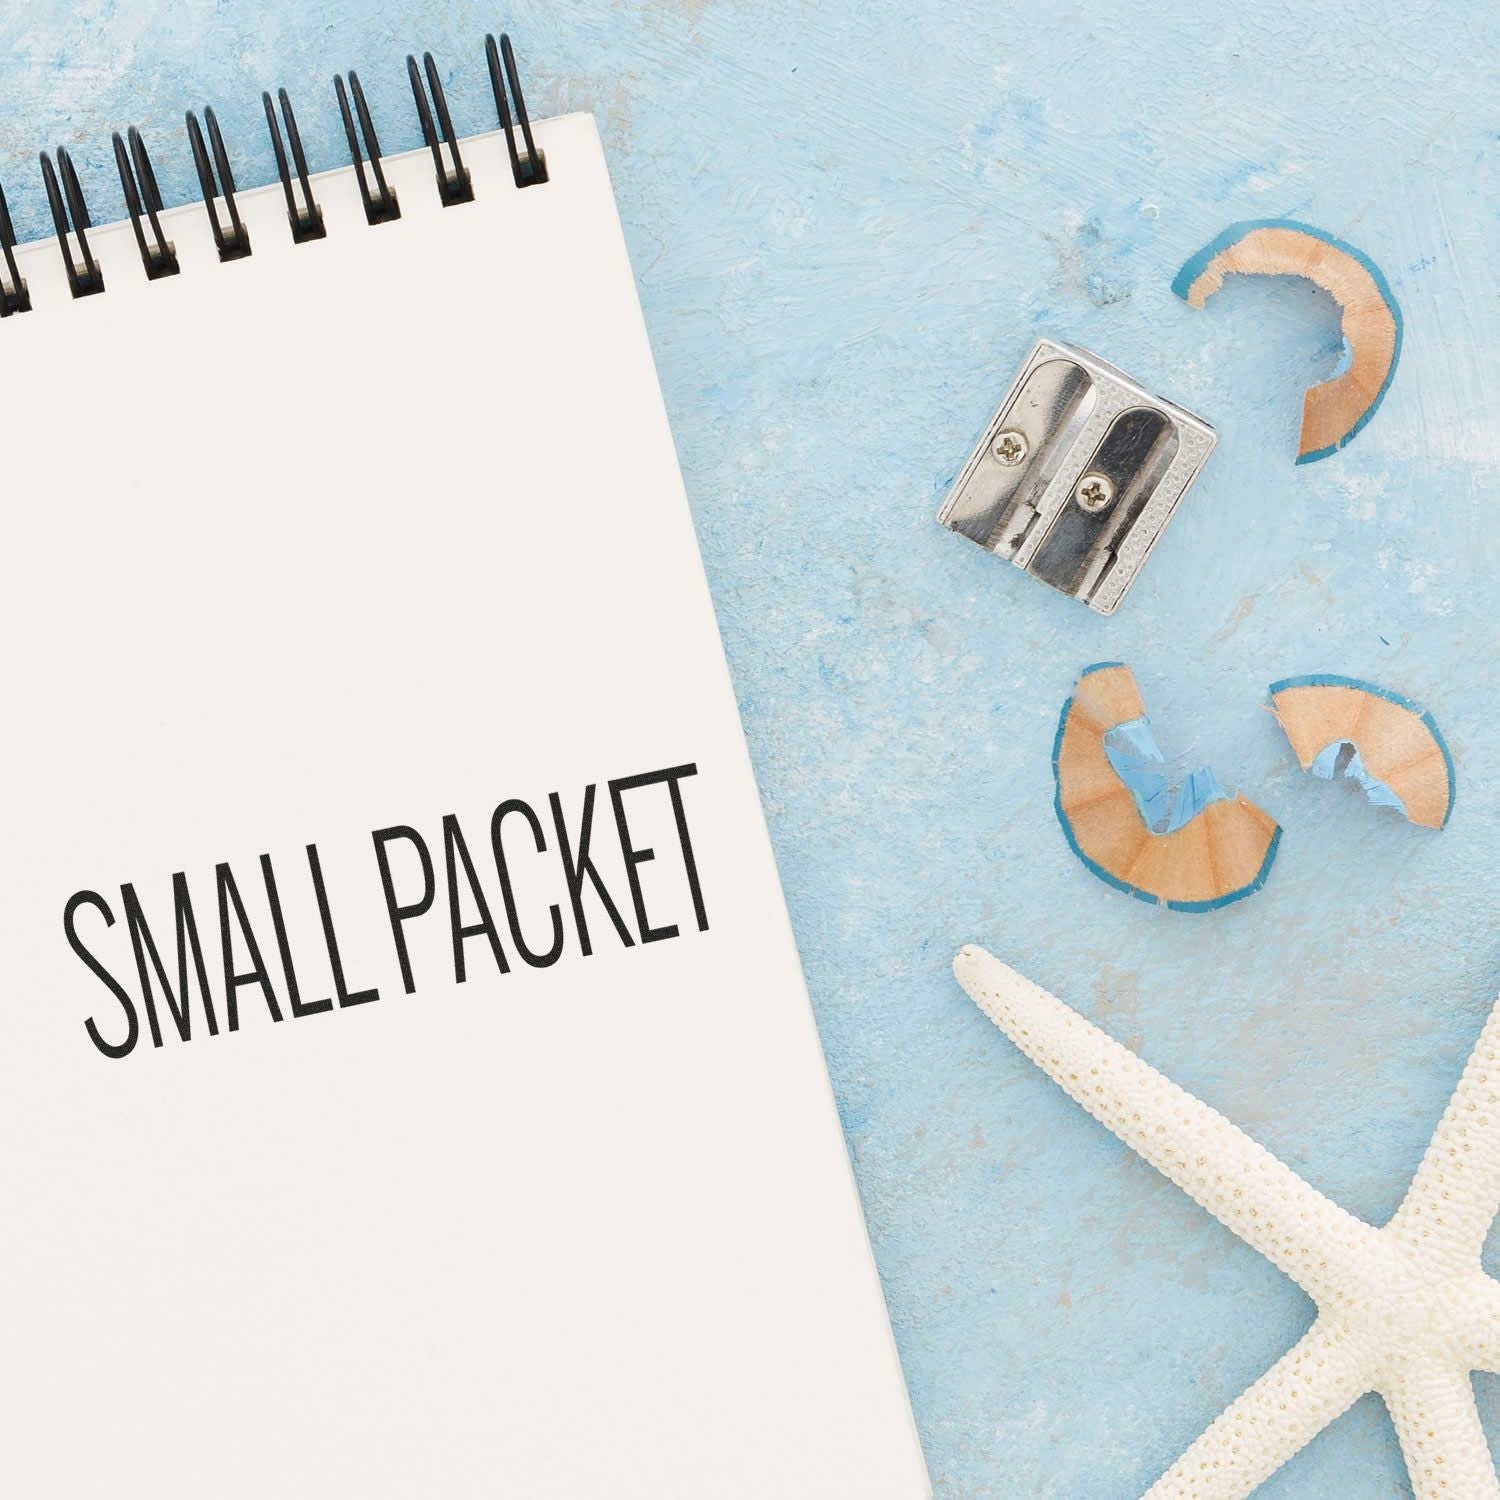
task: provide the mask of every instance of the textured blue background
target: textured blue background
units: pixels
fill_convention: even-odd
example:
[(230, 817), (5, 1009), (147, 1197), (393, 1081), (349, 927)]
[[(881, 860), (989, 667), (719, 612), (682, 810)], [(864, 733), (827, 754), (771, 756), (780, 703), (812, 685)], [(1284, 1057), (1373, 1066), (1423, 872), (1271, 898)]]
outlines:
[[(825, 1044), (938, 1495), (1109, 1499), (1137, 1494), (1214, 1414), (1303, 1331), (1310, 1309), (1298, 1291), (1080, 1113), (973, 1011), (947, 975), (952, 949), (977, 939), (1051, 987), (1237, 1121), (1347, 1207), (1378, 1222), (1393, 1211), (1498, 986), (1500, 432), (1495, 265), (1500, 247), (1500, 19), (1460, 3), (921, 0), (902, 6), (689, 0), (604, 4), (144, 0), (32, 0), (0, 17), (0, 168), (23, 238), (44, 231), (35, 147), (75, 148), (98, 220), (121, 213), (107, 132), (142, 125), (171, 202), (191, 196), (182, 110), (217, 104), (245, 186), (273, 175), (258, 91), (289, 85), (316, 165), (336, 165), (342, 148), (329, 77), (359, 66), (389, 151), (418, 143), (402, 67), (408, 49), (437, 51), (462, 129), (492, 124), (479, 44), (486, 28), (515, 33), (537, 114), (590, 108), (600, 120)], [(1221, 448), (1118, 617), (1102, 621), (934, 526), (934, 508), (1038, 330), (1083, 342), (1219, 425)], [(1084, 662), (1131, 661), (1166, 746), (1209, 761), (1286, 825), (1282, 857), (1262, 895), (1209, 917), (1157, 913), (1096, 883), (1068, 853), (1053, 819), (1048, 756), (1058, 708)], [(1334, 308), (1301, 283), (1241, 282), (1195, 313), (1167, 289), (1180, 262), (1231, 220), (1283, 214), (1316, 223), (1364, 248), (1388, 274), (1407, 316), (1404, 359), (1382, 411), (1348, 451), (1294, 470), (1301, 389), (1336, 363)], [(1452, 827), (1437, 837), (1365, 808), (1354, 790), (1301, 779), (1262, 701), (1269, 680), (1318, 669), (1364, 675), (1425, 701), (1449, 736), (1461, 782)], [(1385, 1411), (1370, 1397), (1264, 1488), (1273, 1497), (1408, 1494)], [(172, 450), (170, 399), (139, 460)], [(1500, 1434), (1500, 1384), (1477, 1383), (1491, 1437)], [(239, 442), (275, 442), (263, 415), (244, 414)]]

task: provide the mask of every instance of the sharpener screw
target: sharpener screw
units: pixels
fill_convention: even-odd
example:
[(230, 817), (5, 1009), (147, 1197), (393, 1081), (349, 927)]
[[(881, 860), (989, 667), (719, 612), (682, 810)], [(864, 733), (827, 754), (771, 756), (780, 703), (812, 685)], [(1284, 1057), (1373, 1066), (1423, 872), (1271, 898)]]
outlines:
[(1024, 435), (1017, 430), (1005, 430), (998, 435), (993, 445), (993, 452), (996, 459), (1005, 466), (1016, 466), (1025, 459), (1029, 450), (1029, 446)]
[(1097, 473), (1088, 473), (1081, 478), (1075, 490), (1075, 498), (1082, 509), (1091, 513), (1097, 513), (1108, 507), (1115, 495), (1115, 486), (1108, 477)]

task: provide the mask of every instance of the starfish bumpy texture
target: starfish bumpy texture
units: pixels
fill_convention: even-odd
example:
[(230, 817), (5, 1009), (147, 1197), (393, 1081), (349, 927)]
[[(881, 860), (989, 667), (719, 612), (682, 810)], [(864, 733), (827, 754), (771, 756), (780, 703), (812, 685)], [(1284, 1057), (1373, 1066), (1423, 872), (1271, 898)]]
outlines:
[(1318, 1317), (1302, 1339), (1220, 1415), (1149, 1490), (1144, 1500), (1240, 1500), (1365, 1394), (1378, 1391), (1392, 1415), (1416, 1500), (1500, 1500), (1500, 1490), (1471, 1389), (1470, 1371), (1500, 1372), (1500, 1285), (1481, 1269), (1482, 1244), (1500, 1205), (1500, 1001), (1491, 1014), (1401, 1205), (1386, 1226), (1374, 1228), (1327, 1199), (1222, 1115), (1181, 1089), (1055, 997), (972, 945), (955, 957), (955, 975), (974, 1001), (1026, 1056), (1113, 1133), (1303, 1288), (1318, 1306)]

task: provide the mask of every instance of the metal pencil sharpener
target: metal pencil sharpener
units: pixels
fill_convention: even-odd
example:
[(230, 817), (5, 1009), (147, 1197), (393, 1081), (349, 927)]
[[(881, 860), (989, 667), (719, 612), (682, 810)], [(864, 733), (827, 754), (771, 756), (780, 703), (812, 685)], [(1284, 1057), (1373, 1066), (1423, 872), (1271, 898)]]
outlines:
[(1104, 615), (1113, 613), (1213, 449), (1217, 435), (1207, 423), (1177, 405), (1154, 396), (1112, 366), (1081, 349), (1041, 339), (1031, 351), (1017, 379), (949, 493), (937, 518), (941, 523)]

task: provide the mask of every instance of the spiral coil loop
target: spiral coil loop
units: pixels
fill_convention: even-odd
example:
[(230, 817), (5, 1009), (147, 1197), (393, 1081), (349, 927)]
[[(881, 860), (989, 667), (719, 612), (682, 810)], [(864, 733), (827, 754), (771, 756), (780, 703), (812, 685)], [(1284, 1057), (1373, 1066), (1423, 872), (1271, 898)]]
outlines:
[[(284, 146), (270, 92), (263, 92), (263, 104), (278, 171), (285, 194), (293, 241), (299, 244), (325, 237), (326, 233), (322, 211), (313, 196), (308, 165), (288, 93), (284, 87), (277, 91), (288, 144)], [(288, 146), (301, 194), (300, 202), (294, 191), (287, 153)]]
[[(423, 61), (426, 77), (426, 88), (414, 55), (408, 55), (407, 62), (409, 80), (424, 139), (433, 156), (440, 199), (445, 207), (473, 201), (474, 196), (470, 174), (463, 164), (458, 138), (455, 133), (442, 84), (432, 53), (426, 52)], [(443, 144), (448, 148), (449, 160), (444, 161)], [(435, 109), (437, 121), (435, 129), (433, 114)]]
[(3, 255), (5, 266), (5, 278), (0, 287), (0, 317), (31, 310), (31, 302), (26, 283), (19, 270), (14, 252), (16, 240), (11, 218), (2, 187), (0, 187), (0, 251)]
[(118, 131), (112, 137), (114, 153), (128, 212), (148, 279), (153, 280), (180, 273), (180, 267), (174, 247), (163, 233), (159, 217), (163, 204), (154, 170), (139, 130), (133, 125), (128, 130), (129, 150)]
[[(214, 109), (185, 113), (186, 130), (198, 183), (219, 261), (228, 262), (251, 256), (250, 233), (240, 211), (231, 159)], [(134, 126), (112, 135), (113, 152), (127, 212), (148, 281), (179, 275), (182, 268), (175, 245), (163, 228), (164, 203), (153, 163), (140, 131)], [(92, 222), (79, 175), (66, 147), (39, 154), (43, 183), (71, 296), (82, 299), (105, 291), (104, 272), (87, 238)], [(423, 142), (432, 155), (438, 199), (445, 208), (475, 201), (476, 195), (434, 56), (427, 51), (419, 64), (414, 54), (407, 57), (407, 74)], [(328, 236), (323, 210), (314, 195), (312, 173), (287, 89), (261, 97), (293, 243), (302, 244)], [(388, 182), (372, 112), (356, 72), (335, 76), (334, 90), (367, 223), (374, 225), (400, 220), (402, 211), (395, 188)], [(531, 188), (549, 181), (546, 157), (536, 144), (509, 35), (485, 36), (486, 65), (516, 189)], [(32, 310), (32, 298), (18, 264), (15, 233), (4, 192), (0, 192), (0, 318)]]
[[(497, 47), (494, 35), (486, 35), (486, 60), (500, 122), (505, 132), (515, 185), (520, 188), (543, 184), (549, 180), (544, 156), (536, 149), (509, 35), (502, 34)], [(516, 117), (522, 134), (524, 154), (518, 150), (507, 97), (507, 86), (515, 104)], [(501, 74), (502, 60), (504, 73), (503, 81)]]
[[(213, 107), (205, 107), (204, 116), (208, 129), (208, 141), (212, 148), (212, 162), (196, 115), (190, 110), (185, 117), (196, 171), (220, 261), (227, 262), (251, 255), (250, 236), (241, 219), (236, 201), (236, 187), (227, 151)], [(216, 200), (222, 194), (229, 220), (227, 228), (220, 217)]]
[[(343, 75), (335, 76), (335, 89), (367, 221), (371, 226), (394, 221), (402, 216), (397, 195), (388, 185), (381, 161), (380, 146), (364, 93), (356, 73), (350, 69), (347, 93)], [(348, 92), (353, 94), (354, 114), (351, 114)], [(360, 128), (356, 132), (355, 115)], [(371, 170), (370, 176), (366, 172), (367, 163)], [(363, 151), (359, 138), (363, 135)]]
[[(90, 218), (76, 170), (66, 149), (60, 146), (56, 148), (57, 167), (45, 151), (40, 154), (44, 185), (66, 271), (71, 293), (75, 299), (102, 293), (105, 288), (103, 274), (89, 247), (87, 236)], [(72, 234), (77, 243), (80, 260), (75, 259), (69, 236), (71, 222)]]

